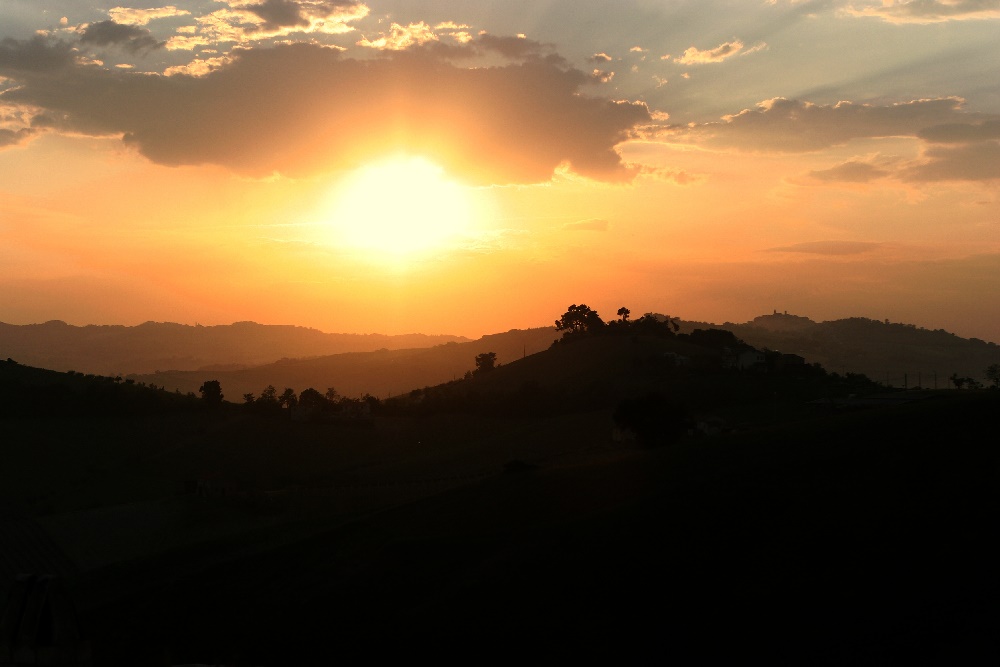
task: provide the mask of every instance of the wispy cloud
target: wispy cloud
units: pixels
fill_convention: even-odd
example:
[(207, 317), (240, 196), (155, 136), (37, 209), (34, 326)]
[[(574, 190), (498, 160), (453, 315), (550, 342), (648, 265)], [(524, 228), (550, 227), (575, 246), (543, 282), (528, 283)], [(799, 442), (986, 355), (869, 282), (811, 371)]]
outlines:
[(823, 255), (853, 255), (865, 253), (877, 249), (884, 244), (878, 243), (854, 241), (816, 241), (799, 243), (780, 247), (767, 248), (764, 252), (801, 253)]
[(867, 183), (887, 176), (891, 173), (868, 162), (851, 160), (828, 169), (810, 171), (809, 176), (814, 179), (825, 182)]
[(152, 20), (171, 17), (188, 15), (191, 13), (187, 10), (179, 9), (174, 6), (164, 6), (166, 7), (144, 9), (117, 7), (108, 10), (109, 17), (117, 23), (131, 25), (146, 25)]
[(383, 33), (372, 39), (365, 37), (358, 41), (356, 45), (381, 50), (399, 51), (407, 49), (415, 45), (422, 45), (439, 39), (431, 27), (426, 22), (410, 23), (405, 26), (392, 22), (389, 33)]
[(738, 54), (743, 49), (744, 43), (736, 38), (735, 40), (721, 44), (711, 49), (701, 50), (696, 47), (692, 46), (686, 49), (682, 55), (674, 59), (675, 62), (683, 64), (698, 64), (719, 63)]
[(859, 17), (876, 17), (892, 23), (917, 23), (921, 24), (960, 20), (991, 20), (1000, 19), (1000, 0), (884, 0), (880, 2), (848, 2), (846, 9), (848, 14)]
[(946, 124), (983, 122), (984, 115), (964, 111), (964, 100), (952, 97), (925, 99), (890, 105), (861, 104), (844, 101), (827, 106), (803, 101), (776, 98), (759, 103), (755, 109), (745, 109), (735, 114), (725, 116), (718, 122), (672, 127), (667, 132), (675, 138), (704, 144), (750, 151), (785, 152), (809, 152), (843, 144), (853, 139), (908, 136), (916, 138), (923, 129)]

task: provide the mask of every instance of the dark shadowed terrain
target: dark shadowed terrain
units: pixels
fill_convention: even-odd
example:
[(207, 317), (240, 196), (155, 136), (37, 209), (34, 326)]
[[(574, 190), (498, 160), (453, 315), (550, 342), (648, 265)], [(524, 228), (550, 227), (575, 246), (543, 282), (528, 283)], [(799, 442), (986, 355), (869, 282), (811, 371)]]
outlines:
[(288, 408), (220, 403), (120, 382), (0, 363), (4, 466), (0, 467), (1, 574), (5, 588), (18, 571), (61, 574), (98, 665), (210, 664), (285, 665), (424, 655), (449, 661), (538, 658), (635, 660), (653, 656), (682, 662), (763, 661), (779, 664), (994, 664), (1000, 654), (996, 536), (1000, 454), (992, 441), (1000, 394), (990, 390), (888, 392), (862, 377), (833, 375), (809, 365), (736, 370), (717, 336), (587, 335), (472, 376), (359, 407), (347, 399), (313, 419), (294, 421)]

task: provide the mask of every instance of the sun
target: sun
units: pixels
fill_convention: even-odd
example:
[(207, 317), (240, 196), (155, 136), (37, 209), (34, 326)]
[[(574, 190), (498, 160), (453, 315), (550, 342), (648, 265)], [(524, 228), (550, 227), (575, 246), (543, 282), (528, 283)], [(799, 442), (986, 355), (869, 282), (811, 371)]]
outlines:
[(421, 157), (400, 156), (373, 163), (353, 171), (340, 182), (331, 195), (328, 220), (336, 243), (340, 246), (362, 252), (372, 258), (396, 259), (425, 255), (446, 249), (471, 228), (474, 208), (468, 189), (450, 180), (442, 168)]

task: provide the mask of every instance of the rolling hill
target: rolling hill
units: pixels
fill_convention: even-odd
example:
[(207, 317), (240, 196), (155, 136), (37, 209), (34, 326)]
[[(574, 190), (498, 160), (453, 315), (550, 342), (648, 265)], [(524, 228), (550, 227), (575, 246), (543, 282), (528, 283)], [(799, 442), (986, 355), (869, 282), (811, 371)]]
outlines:
[(171, 323), (149, 322), (136, 326), (106, 325), (74, 326), (55, 320), (43, 324), (17, 325), (0, 323), (0, 358), (12, 358), (23, 364), (63, 371), (71, 370), (112, 376), (153, 372), (157, 370), (184, 370), (232, 368), (262, 365), (284, 358), (307, 357), (353, 352), (429, 347), (448, 342), (464, 342), (469, 340), (460, 336), (415, 334), (399, 335), (326, 333), (305, 327), (261, 324), (246, 322), (215, 326), (194, 326)]
[(280, 390), (288, 386), (298, 392), (311, 387), (323, 392), (332, 387), (345, 396), (359, 396), (365, 393), (384, 398), (427, 386), (440, 384), (459, 378), (475, 367), (475, 358), (479, 353), (495, 352), (501, 364), (547, 349), (558, 336), (554, 328), (540, 328), (489, 335), (472, 342), (452, 342), (427, 348), (348, 353), (305, 359), (286, 359), (266, 365), (237, 370), (172, 371), (130, 376), (138, 382), (152, 383), (172, 391), (197, 392), (204, 380), (219, 380), (228, 401), (241, 402), (241, 395), (248, 393), (258, 394), (269, 384)]
[(818, 363), (831, 372), (851, 372), (864, 374), (876, 381), (895, 387), (912, 387), (947, 388), (951, 386), (948, 378), (953, 374), (985, 382), (984, 371), (991, 364), (1000, 363), (1000, 345), (974, 338), (966, 339), (941, 329), (929, 330), (910, 324), (892, 323), (857, 317), (821, 322), (816, 322), (804, 317), (775, 312), (741, 324), (727, 323), (720, 325), (689, 322), (682, 323), (683, 330), (709, 326), (717, 326), (731, 331), (751, 345), (800, 355), (811, 363)]

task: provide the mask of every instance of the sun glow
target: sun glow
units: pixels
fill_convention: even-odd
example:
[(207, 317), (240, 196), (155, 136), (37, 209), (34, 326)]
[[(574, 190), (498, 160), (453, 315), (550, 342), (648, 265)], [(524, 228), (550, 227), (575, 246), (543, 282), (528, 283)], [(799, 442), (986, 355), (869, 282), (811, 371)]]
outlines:
[(398, 157), (363, 167), (351, 173), (339, 184), (331, 198), (330, 221), (338, 245), (362, 251), (370, 256), (393, 259), (426, 254), (447, 248), (463, 233), (471, 231), (474, 205), (467, 189), (449, 180), (440, 167), (422, 158), (414, 157)]

